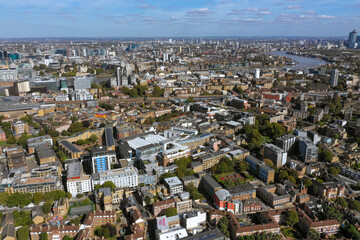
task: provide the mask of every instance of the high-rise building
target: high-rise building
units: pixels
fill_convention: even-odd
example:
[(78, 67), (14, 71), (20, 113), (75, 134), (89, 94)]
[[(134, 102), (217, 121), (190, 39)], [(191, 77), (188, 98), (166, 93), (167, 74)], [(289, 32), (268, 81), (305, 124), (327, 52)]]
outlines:
[(353, 30), (353, 31), (349, 33), (348, 46), (350, 48), (355, 48), (356, 46), (357, 31), (355, 30)]
[(336, 87), (338, 83), (339, 71), (340, 70), (335, 69), (333, 70), (332, 70), (331, 74), (330, 83), (331, 87)]
[(260, 77), (260, 69), (255, 69), (255, 79), (259, 79)]
[(284, 165), (287, 161), (287, 152), (282, 149), (279, 147), (273, 144), (265, 144), (264, 146), (263, 144), (263, 149), (262, 154), (264, 159), (267, 158), (271, 160), (274, 164), (276, 167), (280, 167)]
[(313, 143), (313, 142), (307, 139), (301, 139), (299, 143), (299, 151), (302, 158), (305, 163), (313, 161), (316, 161), (318, 157), (318, 148)]
[(290, 135), (285, 135), (281, 137), (276, 138), (275, 143), (275, 145), (279, 147), (285, 151), (288, 152), (294, 145), (296, 141), (296, 137), (292, 134), (288, 134)]

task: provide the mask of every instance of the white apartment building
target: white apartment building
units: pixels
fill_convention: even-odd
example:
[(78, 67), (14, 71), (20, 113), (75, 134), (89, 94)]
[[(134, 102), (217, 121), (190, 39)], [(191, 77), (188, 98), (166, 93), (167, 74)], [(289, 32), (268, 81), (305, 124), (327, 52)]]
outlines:
[(131, 166), (132, 167), (128, 167), (110, 170), (100, 172), (92, 175), (93, 179), (93, 187), (97, 184), (101, 185), (105, 183), (106, 181), (110, 181), (114, 183), (118, 188), (133, 187), (137, 187), (139, 183), (139, 177), (138, 170), (135, 168)]
[(78, 194), (82, 194), (91, 192), (92, 190), (91, 178), (90, 176), (83, 173), (82, 166), (80, 162), (75, 162), (67, 165), (67, 184), (66, 182), (67, 187), (67, 191), (71, 193), (72, 197), (74, 197)]

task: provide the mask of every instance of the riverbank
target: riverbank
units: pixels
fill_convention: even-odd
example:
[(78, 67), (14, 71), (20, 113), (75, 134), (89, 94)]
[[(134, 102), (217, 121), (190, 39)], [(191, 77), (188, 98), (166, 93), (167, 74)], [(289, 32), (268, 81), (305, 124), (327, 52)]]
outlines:
[(274, 51), (268, 53), (269, 55), (280, 56), (292, 59), (296, 64), (294, 65), (289, 65), (288, 68), (290, 68), (292, 70), (302, 70), (306, 68), (316, 68), (323, 65), (327, 64), (329, 62), (327, 62), (322, 59), (315, 58), (309, 57), (305, 57), (296, 55), (283, 51)]

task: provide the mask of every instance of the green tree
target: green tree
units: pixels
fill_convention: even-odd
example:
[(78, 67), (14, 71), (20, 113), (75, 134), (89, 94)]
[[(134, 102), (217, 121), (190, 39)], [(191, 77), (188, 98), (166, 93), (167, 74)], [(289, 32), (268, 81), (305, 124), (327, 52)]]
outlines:
[(98, 140), (98, 136), (94, 134), (92, 134), (89, 139), (93, 142), (97, 142)]
[(217, 225), (219, 229), (222, 233), (223, 234), (228, 238), (230, 237), (230, 234), (228, 226), (229, 222), (228, 224), (228, 219), (226, 217), (222, 217), (219, 221)]
[(333, 156), (331, 152), (326, 150), (324, 150), (321, 148), (319, 148), (319, 160), (322, 161), (331, 163), (333, 158)]
[(41, 202), (43, 201), (43, 194), (39, 192), (35, 192), (37, 193), (34, 193), (33, 198), (33, 202), (36, 206), (37, 205)]
[(337, 176), (339, 173), (340, 171), (341, 170), (336, 168), (332, 166), (330, 168), (329, 166), (329, 171), (332, 175)]
[(285, 170), (280, 170), (279, 177), (280, 180), (284, 180), (289, 178), (288, 172)]
[(2, 192), (4, 193), (0, 193), (0, 205), (4, 206), (6, 205), (9, 198), (9, 194), (6, 192)]
[(360, 211), (360, 202), (357, 200), (349, 200), (349, 208), (356, 210), (356, 211)]
[(224, 157), (223, 157), (218, 164), (213, 167), (215, 168), (212, 168), (212, 171), (214, 171), (219, 174), (223, 173), (232, 172), (234, 169), (234, 163), (230, 158)]
[(193, 98), (192, 96), (188, 98), (187, 101), (189, 103), (194, 103), (195, 102), (194, 97)]
[(341, 206), (345, 208), (349, 207), (348, 206), (348, 203), (347, 202), (344, 198), (340, 197), (338, 197), (335, 202)]
[(308, 238), (306, 239), (320, 239), (320, 233), (314, 229), (312, 228), (310, 228), (308, 232), (306, 237)]
[(333, 219), (335, 219), (339, 221), (340, 222), (342, 221), (343, 215), (340, 211), (336, 209), (332, 206), (327, 206), (325, 209), (325, 214), (328, 218)]
[(174, 207), (169, 207), (171, 208), (167, 208), (165, 211), (166, 218), (167, 217), (169, 217), (177, 215), (177, 209)]
[(76, 133), (84, 131), (85, 129), (82, 122), (74, 122), (76, 123), (72, 123), (69, 128), (68, 131), (72, 133)]
[(116, 187), (116, 185), (111, 181), (107, 181), (101, 186), (103, 187), (107, 188), (105, 187), (110, 187), (111, 191), (115, 191)]
[(146, 196), (145, 199), (145, 203), (146, 205), (150, 205), (152, 202), (152, 198), (150, 196)]
[(186, 187), (186, 189), (189, 193), (191, 197), (193, 200), (197, 200), (203, 198), (202, 194), (200, 194), (198, 190), (194, 185), (195, 184), (191, 183)]
[(353, 224), (350, 224), (348, 225), (344, 228), (345, 236), (351, 239), (360, 239), (360, 233), (357, 229)]
[(173, 177), (177, 176), (173, 173), (169, 172), (167, 173), (163, 173), (160, 177), (160, 182), (164, 182), (162, 181), (167, 178)]
[(51, 212), (52, 207), (52, 203), (49, 201), (47, 201), (47, 203), (46, 201), (42, 207), (44, 213), (46, 214)]
[(15, 144), (16, 143), (16, 139), (14, 135), (11, 134), (9, 138), (7, 139), (7, 143), (10, 144)]
[(106, 239), (110, 238), (110, 232), (109, 228), (104, 228), (103, 231), (103, 237)]
[(47, 232), (41, 232), (40, 236), (40, 240), (49, 240), (48, 237), (48, 236)]
[(153, 91), (153, 95), (156, 97), (161, 97), (162, 96), (164, 91), (158, 86), (155, 86)]
[(287, 213), (287, 217), (286, 224), (290, 226), (291, 227), (292, 227), (299, 222), (298, 213), (297, 215), (296, 211), (290, 211)]
[(65, 235), (63, 239), (64, 240), (73, 240), (73, 238), (69, 237), (71, 236)]
[(19, 240), (28, 240), (29, 238), (30, 232), (29, 227), (25, 226), (21, 227), (17, 230), (16, 234), (17, 236), (17, 238)]
[(239, 161), (238, 163), (238, 167), (239, 171), (243, 172), (247, 170), (248, 166), (248, 164), (244, 161)]
[(305, 187), (307, 188), (311, 187), (313, 183), (312, 183), (311, 179), (307, 178), (305, 178), (304, 183)]
[(88, 198), (85, 199), (81, 201), (81, 206), (86, 206), (91, 205), (91, 200)]

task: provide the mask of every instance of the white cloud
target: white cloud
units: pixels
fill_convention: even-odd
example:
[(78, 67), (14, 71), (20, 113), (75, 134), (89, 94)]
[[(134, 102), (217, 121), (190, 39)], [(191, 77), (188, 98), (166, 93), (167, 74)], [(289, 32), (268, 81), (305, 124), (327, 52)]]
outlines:
[(300, 5), (289, 5), (284, 8), (286, 9), (300, 9), (303, 7)]

